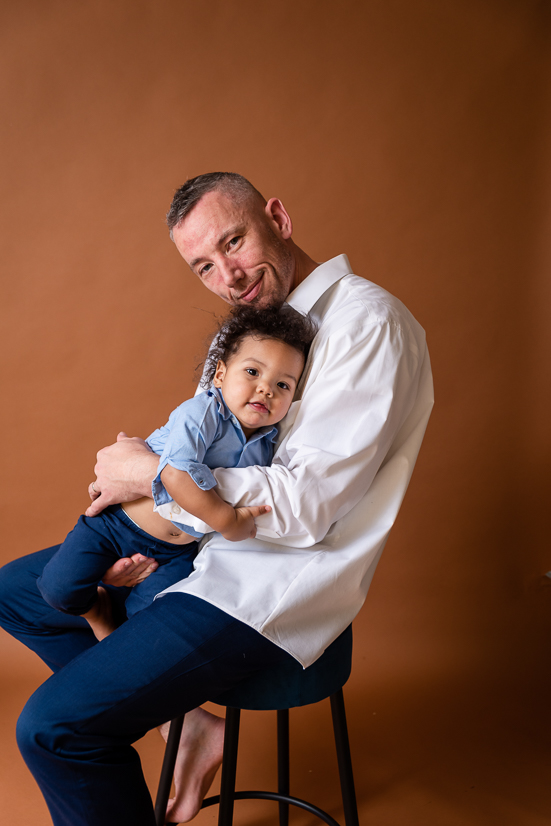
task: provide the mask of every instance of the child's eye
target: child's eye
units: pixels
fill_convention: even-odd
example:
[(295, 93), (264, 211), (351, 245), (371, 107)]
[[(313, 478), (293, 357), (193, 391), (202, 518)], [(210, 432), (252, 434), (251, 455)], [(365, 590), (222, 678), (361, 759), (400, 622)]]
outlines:
[(259, 375), (258, 370), (254, 368), (246, 368), (246, 372), (250, 375), (255, 377)]
[(287, 383), (283, 382), (278, 382), (278, 387), (279, 387), (285, 390), (290, 390), (290, 386)]

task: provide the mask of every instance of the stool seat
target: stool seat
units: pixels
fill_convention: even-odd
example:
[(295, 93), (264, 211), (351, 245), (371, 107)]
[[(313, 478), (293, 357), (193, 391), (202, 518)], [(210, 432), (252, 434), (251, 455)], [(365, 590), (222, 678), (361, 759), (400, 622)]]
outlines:
[(316, 703), (331, 696), (345, 684), (350, 676), (352, 656), (352, 625), (331, 643), (322, 655), (311, 665), (305, 669), (297, 660), (291, 659), (287, 662), (270, 667), (258, 672), (240, 683), (232, 689), (211, 699), (215, 704), (247, 710), (270, 710), (287, 709)]
[[(340, 826), (328, 813), (311, 803), (290, 795), (289, 742), (289, 709), (315, 703), (330, 697), (341, 790), (346, 826), (359, 826), (342, 688), (351, 673), (352, 630), (350, 625), (326, 650), (317, 661), (305, 669), (295, 659), (265, 669), (244, 680), (232, 689), (212, 698), (212, 702), (226, 707), (225, 735), (220, 794), (203, 800), (203, 807), (219, 804), (218, 826), (232, 826), (234, 801), (245, 799), (265, 799), (279, 802), (279, 826), (288, 826), (289, 805), (297, 806), (310, 812), (330, 826)], [(277, 715), (278, 791), (235, 791), (240, 715), (242, 709), (251, 710), (274, 710)], [(163, 826), (178, 747), (184, 719), (183, 715), (172, 721), (167, 742), (155, 808), (157, 826)]]

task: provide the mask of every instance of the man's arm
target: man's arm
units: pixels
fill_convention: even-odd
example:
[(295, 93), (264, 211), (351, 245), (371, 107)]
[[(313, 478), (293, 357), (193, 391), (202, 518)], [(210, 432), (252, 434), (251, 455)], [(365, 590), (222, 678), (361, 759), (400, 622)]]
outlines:
[(118, 434), (116, 442), (100, 450), (97, 455), (97, 462), (94, 469), (97, 479), (88, 487), (92, 503), (86, 511), (86, 516), (95, 516), (109, 505), (137, 499), (144, 496), (152, 497), (151, 485), (157, 471), (159, 456), (151, 451), (146, 442), (137, 437), (128, 437), (126, 433), (122, 432)]
[[(404, 424), (416, 400), (420, 378), (430, 371), (423, 331), (409, 314), (403, 326), (395, 311), (392, 318), (371, 320), (367, 309), (356, 320), (326, 334), (322, 326), (312, 349), (312, 365), (294, 424), (282, 440), (271, 467), (254, 467), (215, 470), (214, 475), (219, 496), (234, 507), (270, 505), (272, 510), (257, 520), (257, 538), (269, 537), (279, 543), (297, 547), (308, 547), (322, 540), (332, 524), (346, 514), (365, 494)], [(119, 490), (119, 478), (132, 479), (139, 463), (129, 456), (130, 471), (109, 468), (110, 460), (119, 454), (109, 453), (104, 456), (108, 489)], [(150, 465), (145, 484), (131, 483), (123, 489), (140, 491), (134, 496), (151, 495), (149, 486), (155, 474)], [(190, 513), (184, 513), (181, 519), (200, 532), (205, 532), (206, 526)], [(432, 402), (427, 390), (426, 404), (430, 406)], [(96, 486), (103, 491), (102, 478)]]
[[(214, 470), (219, 496), (234, 506), (269, 504), (272, 510), (257, 520), (257, 538), (267, 537), (281, 544), (296, 547), (308, 547), (322, 540), (332, 525), (352, 509), (366, 493), (416, 402), (420, 378), (424, 373), (426, 350), (423, 331), (411, 317), (402, 327), (395, 319), (360, 319), (323, 337), (319, 335), (313, 346), (313, 362), (301, 401), (296, 403), (297, 415), (289, 433), (284, 436), (271, 466)], [(196, 520), (183, 515), (187, 523), (200, 530)]]
[(239, 541), (256, 536), (255, 518), (271, 509), (267, 506), (245, 507), (235, 509), (220, 498), (214, 489), (204, 490), (198, 487), (187, 472), (166, 465), (161, 473), (161, 479), (170, 496), (179, 506), (184, 508), (198, 518), (206, 522), (230, 541)]

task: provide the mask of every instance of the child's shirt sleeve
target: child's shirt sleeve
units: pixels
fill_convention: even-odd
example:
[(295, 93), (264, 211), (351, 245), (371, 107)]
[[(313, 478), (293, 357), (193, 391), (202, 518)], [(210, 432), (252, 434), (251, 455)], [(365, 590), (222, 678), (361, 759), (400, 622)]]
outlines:
[(171, 413), (167, 424), (153, 433), (146, 441), (155, 452), (160, 453), (157, 475), (152, 484), (152, 492), (156, 506), (172, 501), (161, 480), (160, 474), (167, 465), (188, 473), (199, 488), (210, 491), (217, 484), (210, 468), (203, 462), (206, 452), (219, 433), (220, 423), (217, 400), (206, 392), (183, 403)]

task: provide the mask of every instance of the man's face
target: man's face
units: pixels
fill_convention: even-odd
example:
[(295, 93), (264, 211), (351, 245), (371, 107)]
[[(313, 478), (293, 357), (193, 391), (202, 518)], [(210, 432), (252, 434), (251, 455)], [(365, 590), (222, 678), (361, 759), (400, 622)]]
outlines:
[(213, 191), (205, 194), (188, 215), (173, 231), (173, 237), (178, 251), (207, 288), (232, 305), (251, 305), (257, 307), (280, 306), (292, 290), (295, 267), (294, 256), (286, 242), (290, 235), (290, 221), (288, 228), (284, 216), (288, 217), (279, 201), (272, 200), (265, 209), (254, 201), (236, 202), (222, 192)]

